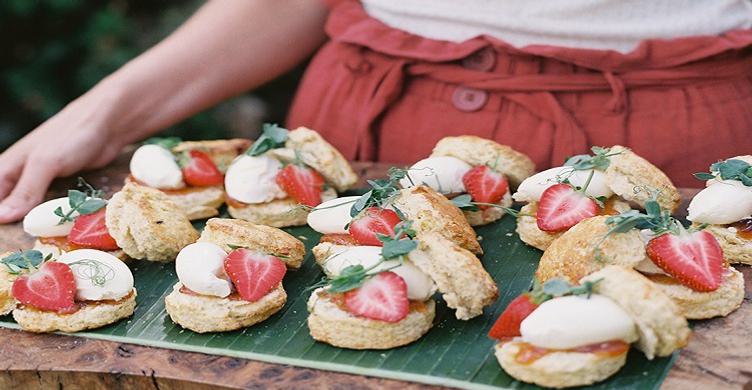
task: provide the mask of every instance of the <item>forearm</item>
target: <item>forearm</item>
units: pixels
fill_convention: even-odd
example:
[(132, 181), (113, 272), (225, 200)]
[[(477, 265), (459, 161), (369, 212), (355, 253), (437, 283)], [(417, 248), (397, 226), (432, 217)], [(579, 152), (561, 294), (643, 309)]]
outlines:
[(101, 113), (92, 115), (123, 143), (133, 142), (171, 125), (222, 100), (267, 82), (293, 67), (319, 46), (324, 39), (323, 26), (326, 10), (317, 0), (215, 0), (207, 3), (188, 21), (164, 41), (135, 59), (107, 78), (71, 106), (97, 106)]

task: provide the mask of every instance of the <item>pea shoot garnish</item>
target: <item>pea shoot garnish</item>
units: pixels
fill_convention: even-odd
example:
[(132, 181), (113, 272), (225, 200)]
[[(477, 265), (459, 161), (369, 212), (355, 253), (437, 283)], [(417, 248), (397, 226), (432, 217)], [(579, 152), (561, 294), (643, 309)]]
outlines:
[(61, 206), (54, 210), (54, 214), (60, 218), (58, 225), (68, 222), (74, 222), (76, 214), (85, 215), (95, 213), (105, 206), (107, 202), (104, 198), (104, 192), (96, 189), (84, 180), (83, 178), (79, 177), (77, 187), (84, 189), (82, 190), (68, 190), (68, 197), (70, 211), (64, 212)]
[(10, 274), (19, 274), (25, 271), (33, 271), (39, 268), (44, 261), (48, 261), (52, 258), (51, 254), (44, 256), (39, 250), (20, 250), (0, 259), (0, 263), (4, 265)]
[(265, 123), (262, 127), (262, 133), (260, 136), (245, 153), (246, 155), (254, 157), (261, 155), (269, 150), (283, 147), (288, 139), (289, 130), (286, 129), (275, 124)]
[(718, 177), (723, 180), (737, 180), (743, 183), (745, 186), (752, 187), (752, 165), (740, 159), (731, 159), (723, 161), (717, 162), (710, 166), (710, 173), (704, 172), (696, 173), (694, 174), (695, 178), (705, 181), (715, 179)]

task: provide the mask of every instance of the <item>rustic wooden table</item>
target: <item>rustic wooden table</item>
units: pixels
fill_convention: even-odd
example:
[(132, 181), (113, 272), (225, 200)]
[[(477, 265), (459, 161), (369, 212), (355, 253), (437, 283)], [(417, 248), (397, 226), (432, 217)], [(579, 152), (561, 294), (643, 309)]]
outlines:
[[(256, 388), (419, 389), (430, 387), (417, 384), (266, 363), (256, 361), (194, 353), (58, 335), (38, 335), (14, 330), (0, 329), (0, 389), (70, 388), (83, 389), (177, 389)], [(739, 267), (744, 273), (747, 281), (745, 302), (740, 309), (725, 318), (697, 322), (691, 344), (682, 353), (663, 385), (663, 389), (752, 389), (752, 267)], [(128, 156), (123, 156), (108, 168), (86, 173), (87, 180), (110, 194), (118, 189), (127, 174)], [(23, 232), (19, 224), (0, 226), (0, 249), (11, 250), (30, 247), (32, 239)], [(385, 172), (386, 166), (378, 164), (358, 163), (356, 167), (362, 178), (381, 177)], [(66, 189), (71, 188), (76, 180), (62, 179), (53, 184), (49, 197), (64, 195)], [(687, 189), (685, 198), (689, 198), (694, 191)]]

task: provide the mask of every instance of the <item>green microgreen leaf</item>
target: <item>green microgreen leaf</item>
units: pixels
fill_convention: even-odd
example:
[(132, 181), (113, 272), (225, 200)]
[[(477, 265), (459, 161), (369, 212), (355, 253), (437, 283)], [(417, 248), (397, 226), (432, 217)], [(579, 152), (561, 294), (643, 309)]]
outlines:
[(580, 285), (573, 285), (561, 278), (553, 278), (542, 284), (535, 279), (532, 290), (528, 294), (534, 303), (539, 305), (548, 300), (558, 297), (574, 295), (587, 295), (588, 299), (592, 295), (594, 286), (602, 280), (588, 281)]
[(288, 130), (275, 124), (264, 123), (262, 127), (262, 134), (251, 146), (245, 153), (246, 155), (253, 156), (258, 156), (272, 149), (283, 147), (288, 138), (289, 130)]
[(183, 141), (180, 137), (171, 136), (169, 137), (153, 137), (148, 139), (143, 142), (144, 145), (150, 145), (148, 144), (156, 145), (160, 146), (168, 150), (173, 151), (171, 150)]
[(471, 195), (467, 194), (463, 194), (455, 197), (451, 199), (451, 202), (457, 207), (463, 210), (472, 211), (476, 211), (480, 209), (473, 203)]
[(77, 186), (84, 191), (73, 189), (68, 191), (68, 200), (70, 209), (66, 214), (61, 207), (56, 208), (53, 212), (56, 216), (61, 217), (57, 224), (62, 224), (68, 222), (74, 222), (76, 213), (81, 215), (90, 214), (98, 211), (102, 208), (106, 206), (107, 202), (104, 198), (104, 192), (96, 189), (84, 180), (83, 178), (79, 177)]
[[(394, 240), (387, 236), (379, 235), (378, 238), (383, 242), (382, 253), (382, 257), (387, 260), (392, 259), (399, 258), (408, 254), (418, 247), (417, 241), (410, 239)], [(386, 242), (383, 238), (387, 238)]]
[(701, 180), (710, 180), (716, 178), (716, 175), (723, 180), (737, 180), (741, 182), (746, 186), (752, 186), (752, 165), (740, 159), (728, 159), (730, 160), (720, 161), (715, 163), (710, 166), (710, 173), (695, 173), (694, 176)]
[(715, 176), (709, 173), (701, 172), (697, 172), (699, 173), (694, 173), (693, 176), (699, 180), (705, 181), (715, 179)]
[(46, 259), (41, 252), (37, 250), (24, 250), (15, 252), (1, 259), (0, 261), (8, 270), (12, 274), (17, 274), (26, 271), (36, 270), (44, 261), (49, 260), (50, 256), (49, 255)]

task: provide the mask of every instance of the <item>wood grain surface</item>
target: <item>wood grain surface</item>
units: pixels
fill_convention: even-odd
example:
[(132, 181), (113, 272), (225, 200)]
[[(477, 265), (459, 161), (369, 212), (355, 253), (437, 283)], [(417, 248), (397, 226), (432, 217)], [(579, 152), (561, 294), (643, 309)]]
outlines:
[[(229, 388), (352, 389), (402, 389), (409, 390), (433, 387), (398, 381), (345, 374), (232, 358), (58, 335), (39, 335), (0, 328), (0, 389), (178, 389), (183, 390)], [(684, 349), (661, 388), (671, 390), (698, 389), (752, 389), (752, 267), (739, 267), (746, 279), (746, 292), (745, 301), (741, 308), (727, 317), (699, 322), (695, 324), (693, 337), (688, 347)], [(128, 156), (124, 155), (106, 169), (84, 173), (85, 178), (110, 194), (118, 189), (127, 174)], [(23, 232), (19, 224), (0, 225), (0, 249), (11, 250), (31, 247), (32, 239)], [(384, 176), (388, 164), (356, 163), (355, 167), (362, 179)], [(63, 196), (67, 188), (73, 188), (76, 178), (60, 179), (53, 184), (48, 197)], [(697, 191), (683, 190), (684, 199), (689, 199)]]

